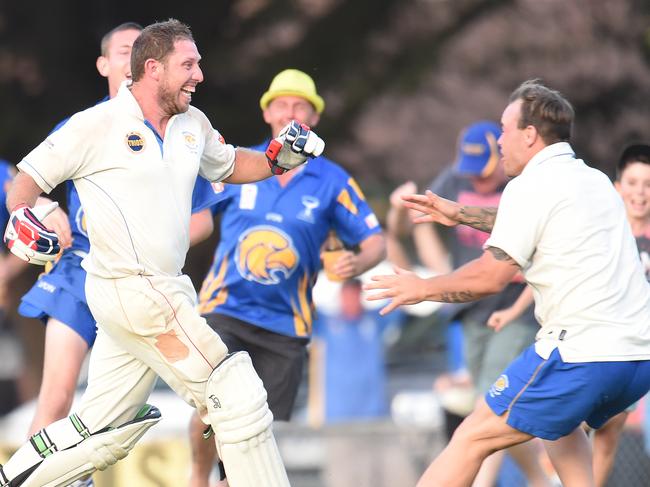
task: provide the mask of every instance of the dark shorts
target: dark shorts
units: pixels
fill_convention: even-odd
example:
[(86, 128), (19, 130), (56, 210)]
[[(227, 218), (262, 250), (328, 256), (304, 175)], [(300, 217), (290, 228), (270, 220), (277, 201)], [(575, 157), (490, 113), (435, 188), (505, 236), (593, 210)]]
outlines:
[(554, 440), (573, 432), (584, 420), (592, 428), (597, 429), (607, 422), (610, 418), (623, 411), (646, 394), (650, 386), (650, 361), (594, 362), (570, 363), (563, 361), (556, 348), (546, 361), (536, 353), (533, 344), (523, 352), (500, 376), (485, 395), (486, 402), (497, 415), (509, 412), (507, 424), (520, 431), (548, 440)]
[(81, 266), (82, 258), (74, 253), (65, 253), (49, 273), (41, 275), (31, 289), (23, 296), (18, 309), (19, 314), (26, 317), (39, 319), (46, 323), (50, 316), (68, 326), (80, 335), (91, 348), (96, 338), (96, 323), (87, 304), (85, 294), (85, 286), (86, 272)]
[(229, 316), (212, 313), (204, 316), (208, 323), (218, 334), (227, 347), (229, 352), (244, 351), (249, 353), (254, 367), (261, 379), (267, 391), (269, 406), (276, 420), (288, 421), (291, 415), (299, 386), (301, 382), (306, 358), (306, 346), (310, 340), (303, 338), (291, 337), (275, 333)]

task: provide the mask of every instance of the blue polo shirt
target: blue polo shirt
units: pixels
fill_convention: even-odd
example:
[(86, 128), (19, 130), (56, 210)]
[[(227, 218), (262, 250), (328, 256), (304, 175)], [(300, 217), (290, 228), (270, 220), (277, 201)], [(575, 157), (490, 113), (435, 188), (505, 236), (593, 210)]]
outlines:
[[(321, 265), (320, 250), (330, 230), (335, 230), (339, 238), (348, 246), (357, 245), (370, 236), (381, 231), (377, 219), (356, 182), (344, 169), (323, 156), (309, 161), (289, 182), (285, 187), (281, 187), (276, 177), (250, 184), (220, 186), (218, 196), (220, 200), (213, 208), (214, 213), (222, 213), (221, 236), (210, 271), (203, 284), (199, 297), (201, 314), (217, 313), (227, 315), (283, 335), (301, 337), (310, 337), (314, 313), (311, 292)], [(268, 143), (264, 143), (252, 149), (263, 151)]]

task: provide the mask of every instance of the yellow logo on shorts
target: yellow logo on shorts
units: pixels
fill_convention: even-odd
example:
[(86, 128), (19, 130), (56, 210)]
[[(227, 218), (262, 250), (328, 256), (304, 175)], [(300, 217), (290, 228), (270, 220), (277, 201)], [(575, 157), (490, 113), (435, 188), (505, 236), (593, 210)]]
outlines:
[(269, 226), (258, 226), (250, 229), (240, 236), (235, 260), (240, 274), (245, 279), (267, 285), (277, 284), (284, 280), (288, 279), (297, 267), (299, 260), (298, 254), (290, 237), (277, 228)]
[(509, 380), (507, 375), (503, 374), (494, 382), (490, 389), (489, 393), (491, 397), (499, 396), (505, 389), (509, 387)]
[(138, 153), (144, 150), (145, 146), (145, 139), (140, 133), (136, 132), (129, 132), (126, 136), (125, 140), (128, 148), (134, 153)]

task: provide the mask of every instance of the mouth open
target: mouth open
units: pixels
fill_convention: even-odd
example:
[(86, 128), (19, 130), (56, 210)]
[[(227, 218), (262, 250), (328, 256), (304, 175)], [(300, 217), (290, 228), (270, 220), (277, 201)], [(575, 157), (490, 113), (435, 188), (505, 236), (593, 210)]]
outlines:
[(195, 87), (185, 87), (180, 90), (188, 99), (188, 101), (191, 101), (192, 95), (195, 91)]

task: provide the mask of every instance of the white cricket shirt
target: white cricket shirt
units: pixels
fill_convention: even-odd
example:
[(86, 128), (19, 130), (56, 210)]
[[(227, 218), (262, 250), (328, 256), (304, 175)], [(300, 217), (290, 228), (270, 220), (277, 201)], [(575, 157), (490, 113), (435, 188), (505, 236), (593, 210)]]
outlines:
[(542, 327), (537, 335), (536, 352), (545, 359), (556, 346), (565, 362), (644, 360), (650, 359), (650, 287), (646, 281), (634, 239), (627, 220), (623, 202), (606, 176), (577, 159), (569, 143), (556, 143), (545, 148), (532, 158), (519, 176), (510, 181), (503, 192), (492, 234), (485, 245), (502, 249), (521, 266), (527, 282), (532, 286), (536, 304), (535, 314)]
[(76, 114), (59, 130), (53, 133), (18, 164), (18, 168), (31, 176), (47, 194), (63, 180), (73, 179), (86, 215), (91, 249), (83, 264), (88, 273), (107, 278), (115, 278), (138, 274), (176, 276), (181, 274), (189, 244), (189, 228), (192, 192), (198, 172), (210, 181), (221, 181), (234, 171), (235, 150), (232, 145), (225, 144), (202, 111), (190, 106), (188, 112), (173, 116), (168, 122), (162, 143), (145, 121), (139, 105), (124, 82), (115, 98)]

